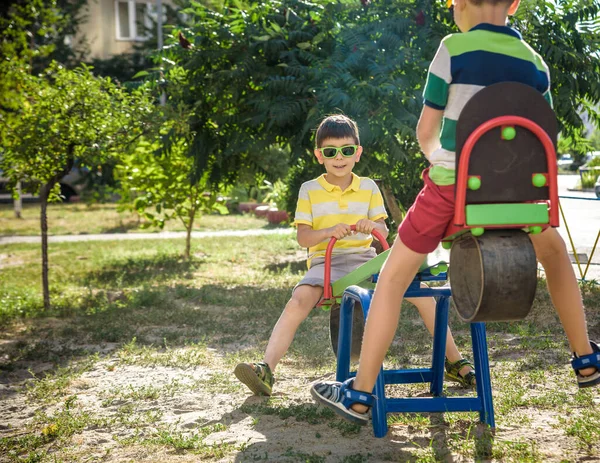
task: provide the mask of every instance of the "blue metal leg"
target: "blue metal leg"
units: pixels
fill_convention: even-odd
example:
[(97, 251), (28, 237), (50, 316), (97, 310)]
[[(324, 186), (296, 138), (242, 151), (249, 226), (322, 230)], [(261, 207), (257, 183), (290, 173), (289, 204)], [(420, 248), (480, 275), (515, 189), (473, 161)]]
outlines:
[(374, 433), (375, 437), (381, 438), (386, 436), (388, 430), (387, 421), (387, 410), (385, 392), (384, 375), (384, 371), (382, 366), (372, 393), (376, 396), (376, 400), (372, 409), (372, 420)]
[[(384, 370), (382, 365), (379, 373), (372, 393), (376, 396), (376, 400), (372, 408), (372, 423), (375, 437), (381, 438), (386, 436), (388, 430), (387, 421), (387, 412), (385, 392)], [(367, 319), (373, 294), (372, 291), (360, 291), (355, 295), (360, 302), (363, 313), (365, 324)]]
[[(340, 309), (340, 318), (338, 342), (338, 350), (336, 380), (341, 382), (346, 380), (350, 375), (350, 364), (352, 333), (352, 329), (353, 311), (356, 310), (356, 302), (360, 303), (364, 319), (366, 322), (370, 306), (372, 295), (373, 292), (354, 287), (353, 290), (344, 292)], [(376, 381), (375, 387), (372, 392), (377, 398), (372, 409), (372, 416), (374, 435), (380, 438), (385, 436), (388, 430), (387, 423), (387, 416), (385, 392), (384, 371), (382, 367)]]
[(449, 298), (445, 296), (440, 296), (436, 305), (436, 313), (433, 343), (432, 366), (432, 371), (433, 375), (430, 387), (430, 392), (435, 396), (441, 396), (443, 391), (444, 369), (444, 365), (447, 335), (448, 319)]
[(340, 317), (338, 343), (336, 380), (340, 382), (344, 381), (349, 377), (350, 367), (352, 328), (353, 313), (355, 305), (355, 301), (349, 294), (344, 293), (341, 304), (340, 311)]
[(471, 323), (471, 333), (476, 374), (477, 390), (478, 397), (481, 401), (482, 407), (480, 413), (480, 421), (488, 424), (491, 428), (495, 428), (495, 424), (489, 365), (486, 334), (484, 323)]

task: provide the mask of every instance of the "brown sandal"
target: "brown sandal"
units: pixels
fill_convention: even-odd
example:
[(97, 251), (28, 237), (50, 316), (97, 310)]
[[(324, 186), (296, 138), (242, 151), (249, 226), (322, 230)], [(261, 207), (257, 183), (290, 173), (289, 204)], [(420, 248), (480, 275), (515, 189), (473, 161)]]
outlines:
[[(445, 371), (446, 369), (445, 378), (458, 383), (463, 387), (468, 388), (473, 388), (476, 384), (476, 377), (473, 364), (469, 361), (465, 359), (461, 359), (455, 362), (450, 362), (446, 357), (445, 362)], [(460, 374), (460, 370), (466, 366), (470, 366), (472, 370), (465, 374), (464, 376)]]

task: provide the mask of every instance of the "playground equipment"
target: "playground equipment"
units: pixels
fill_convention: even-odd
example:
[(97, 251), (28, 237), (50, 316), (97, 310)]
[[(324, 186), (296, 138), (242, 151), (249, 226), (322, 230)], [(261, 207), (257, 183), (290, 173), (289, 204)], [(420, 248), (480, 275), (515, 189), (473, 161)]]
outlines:
[[(437, 297), (431, 368), (388, 370), (381, 369), (373, 393), (377, 398), (372, 410), (373, 429), (376, 437), (384, 437), (387, 433), (387, 413), (406, 412), (479, 411), (481, 420), (491, 427), (495, 427), (485, 329), (484, 323), (471, 323), (472, 343), (476, 373), (477, 397), (442, 397), (443, 387), (445, 351), (451, 290), (448, 286), (438, 287), (422, 287), (422, 282), (447, 280), (447, 263), (441, 262), (431, 265), (424, 261), (419, 272), (406, 292), (405, 297)], [(337, 239), (331, 238), (326, 252), (324, 293), (322, 305), (331, 305), (330, 320), (330, 335), (333, 349), (337, 357), (336, 380), (342, 382), (356, 374), (350, 371), (350, 362), (358, 360), (363, 332), (379, 270), (389, 252), (387, 244), (375, 230), (372, 235), (382, 243), (386, 251), (333, 284), (329, 284), (332, 251)], [(385, 384), (416, 383), (429, 382), (432, 398), (388, 398), (385, 394)], [(348, 282), (354, 282), (350, 287), (344, 287)], [(341, 294), (341, 305), (336, 304)]]
[(526, 233), (538, 234), (547, 226), (559, 226), (559, 211), (555, 146), (557, 135), (556, 115), (540, 93), (528, 86), (516, 83), (499, 83), (481, 90), (465, 106), (457, 123), (456, 142), (456, 197), (454, 221), (448, 228), (443, 244), (447, 248), (451, 246), (450, 271), (454, 301), (460, 317), (465, 321), (499, 321), (523, 319), (529, 312), (534, 298), (537, 281), (537, 265), (534, 249)]
[[(452, 287), (420, 287), (423, 281), (446, 281), (448, 265), (444, 262), (422, 266), (404, 297), (437, 297), (431, 368), (392, 370), (381, 369), (373, 393), (377, 398), (371, 411), (375, 437), (383, 437), (387, 432), (387, 412), (410, 412), (478, 411), (481, 421), (495, 428), (485, 326), (484, 321), (519, 320), (527, 315), (532, 305), (537, 281), (535, 252), (526, 233), (539, 233), (547, 226), (558, 226), (558, 198), (555, 147), (557, 128), (554, 112), (536, 89), (518, 83), (501, 83), (483, 89), (472, 98), (462, 111), (457, 126), (457, 169), (455, 215), (443, 241), (444, 248), (451, 249), (449, 270)], [(358, 358), (364, 325), (369, 309), (378, 272), (389, 250), (331, 285), (329, 279), (331, 255), (335, 242), (332, 238), (326, 252), (323, 305), (331, 305), (330, 333), (337, 360), (336, 380), (342, 382), (355, 374), (350, 371), (350, 360)], [(476, 397), (442, 397), (449, 296), (453, 296), (460, 317), (470, 323), (477, 387)], [(432, 398), (387, 398), (384, 384), (413, 383), (428, 382)], [(335, 304), (341, 299), (339, 309)]]

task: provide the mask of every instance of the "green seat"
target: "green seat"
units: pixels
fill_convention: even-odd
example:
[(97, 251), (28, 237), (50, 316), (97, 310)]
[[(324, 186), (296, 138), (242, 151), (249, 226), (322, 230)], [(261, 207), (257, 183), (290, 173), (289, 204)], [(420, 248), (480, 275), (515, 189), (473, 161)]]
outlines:
[[(359, 267), (345, 276), (336, 281), (332, 285), (332, 295), (337, 299), (341, 299), (344, 291), (347, 287), (354, 285), (372, 289), (375, 285), (372, 281), (372, 275), (379, 273), (391, 249), (388, 249), (369, 261)], [(434, 269), (441, 265), (448, 265), (443, 261), (431, 261), (428, 256), (424, 261), (419, 270), (421, 272), (427, 269)], [(443, 266), (441, 271), (444, 271)]]
[(371, 276), (379, 272), (391, 249), (388, 249), (343, 277), (332, 284), (332, 295), (337, 298), (340, 298), (347, 287), (353, 285), (357, 285), (365, 287), (373, 287), (374, 285), (371, 281)]

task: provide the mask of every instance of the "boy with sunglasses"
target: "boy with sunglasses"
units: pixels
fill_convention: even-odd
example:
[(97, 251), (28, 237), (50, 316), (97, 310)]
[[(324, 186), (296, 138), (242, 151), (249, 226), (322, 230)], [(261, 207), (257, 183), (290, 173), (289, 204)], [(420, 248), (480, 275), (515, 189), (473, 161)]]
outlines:
[[(441, 240), (454, 212), (455, 152), (455, 126), (461, 110), (473, 95), (486, 86), (505, 81), (525, 83), (539, 90), (551, 105), (549, 71), (542, 58), (525, 43), (517, 31), (506, 25), (508, 16), (514, 14), (519, 5), (519, 0), (454, 0), (454, 20), (461, 32), (444, 38), (430, 66), (424, 93), (424, 106), (417, 128), (417, 137), (423, 152), (432, 165), (423, 175), (425, 185), (399, 227), (398, 235), (391, 252), (381, 271), (372, 301), (363, 339), (359, 368), (356, 377), (344, 382), (316, 382), (310, 390), (313, 397), (347, 419), (363, 425), (367, 423), (367, 411), (375, 399), (371, 394), (386, 353), (393, 339), (399, 318), (402, 298), (425, 254), (434, 250)], [(568, 338), (573, 354), (572, 365), (580, 388), (600, 384), (600, 348), (588, 338), (585, 316), (580, 291), (563, 241), (555, 228), (549, 228), (542, 233), (530, 236), (538, 259), (545, 270), (548, 289)]]
[[(297, 227), (297, 239), (300, 246), (309, 248), (308, 271), (304, 277), (295, 287), (291, 297), (273, 330), (262, 363), (239, 363), (233, 373), (256, 395), (270, 395), (274, 381), (273, 371), (290, 346), (297, 329), (322, 297), (324, 281), (324, 255), (329, 241), (333, 236), (338, 240), (333, 251), (331, 267), (331, 282), (336, 281), (376, 256), (375, 249), (370, 247), (372, 241), (371, 232), (375, 229), (387, 238), (388, 230), (384, 220), (387, 216), (381, 193), (373, 180), (355, 175), (352, 171), (362, 154), (357, 126), (354, 121), (343, 115), (332, 115), (323, 120), (316, 132), (316, 148), (314, 153), (319, 163), (325, 166), (326, 174), (303, 184), (300, 190), (294, 223)], [(451, 334), (448, 329), (447, 350), (447, 377), (466, 387), (474, 387), (475, 376), (470, 363), (461, 356), (457, 349)], [(431, 298), (417, 298), (408, 300), (416, 305), (428, 329), (432, 334), (435, 321), (435, 300)], [(356, 224), (356, 234), (351, 231), (352, 224)]]

